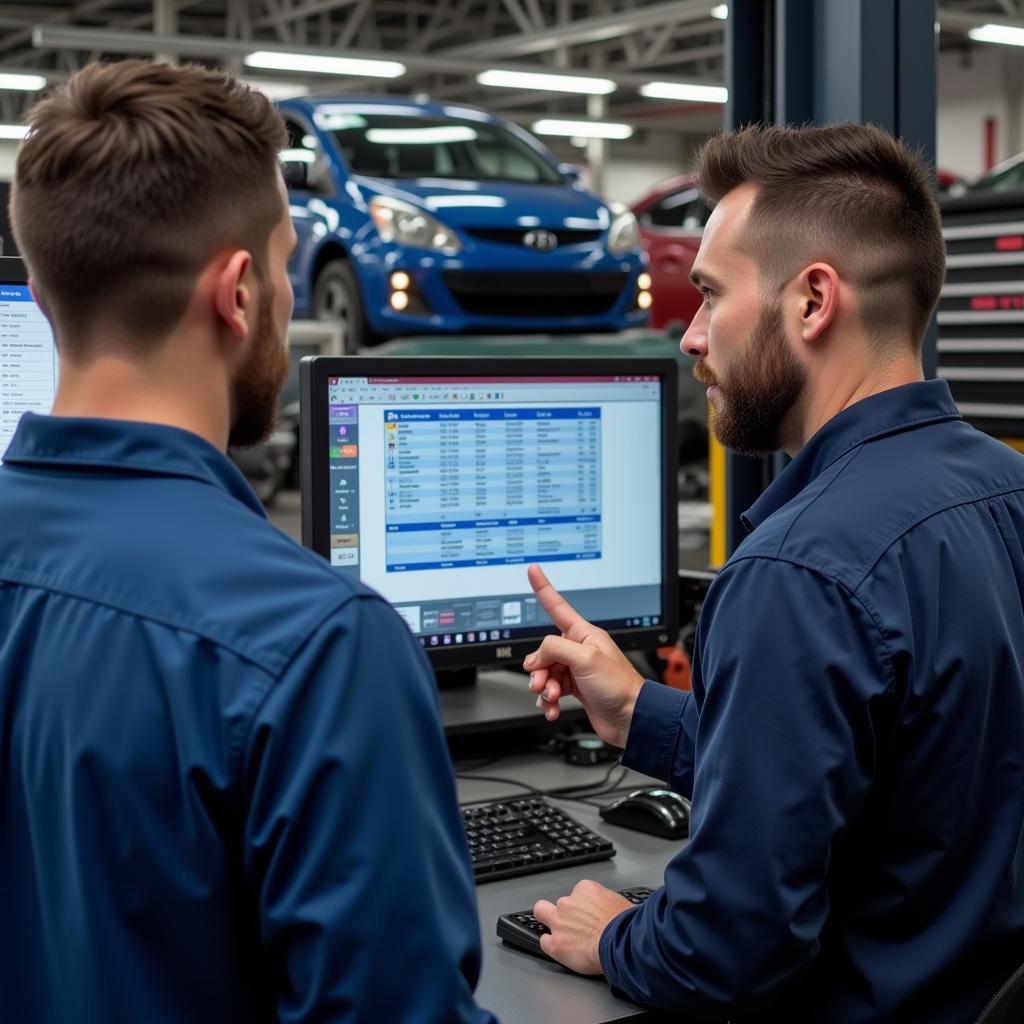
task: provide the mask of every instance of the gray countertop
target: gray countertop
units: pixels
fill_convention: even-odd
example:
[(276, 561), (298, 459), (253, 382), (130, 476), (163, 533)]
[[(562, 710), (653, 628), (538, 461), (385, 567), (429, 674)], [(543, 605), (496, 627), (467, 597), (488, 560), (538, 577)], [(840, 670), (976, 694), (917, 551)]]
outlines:
[[(551, 802), (612, 841), (618, 851), (613, 859), (483, 884), (476, 887), (483, 946), (483, 967), (477, 994), (478, 1002), (498, 1015), (503, 1024), (593, 1024), (628, 1020), (635, 1023), (648, 1018), (638, 1006), (612, 996), (603, 978), (581, 977), (552, 962), (534, 957), (504, 945), (494, 932), (499, 914), (530, 909), (538, 898), (555, 899), (570, 892), (575, 883), (587, 877), (616, 890), (637, 885), (660, 886), (665, 865), (682, 844), (609, 824), (600, 819), (596, 806), (554, 798)], [(586, 768), (571, 766), (548, 753), (510, 757), (479, 769), (479, 774), (515, 780), (543, 789), (580, 785), (603, 778), (609, 765)], [(459, 778), (459, 800), (465, 802), (516, 795), (515, 786)], [(655, 781), (630, 771), (622, 784), (650, 785)], [(613, 796), (600, 796), (596, 800), (609, 803)]]

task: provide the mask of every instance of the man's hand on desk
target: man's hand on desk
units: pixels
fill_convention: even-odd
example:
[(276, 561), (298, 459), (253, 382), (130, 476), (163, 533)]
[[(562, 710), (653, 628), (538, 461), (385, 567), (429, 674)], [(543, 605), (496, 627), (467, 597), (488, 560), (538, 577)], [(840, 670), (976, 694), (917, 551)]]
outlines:
[(582, 974), (603, 974), (599, 956), (599, 942), (606, 925), (622, 911), (633, 905), (618, 893), (590, 880), (583, 880), (575, 886), (571, 895), (559, 898), (556, 904), (541, 899), (534, 906), (533, 913), (537, 920), (548, 927), (551, 933), (541, 936), (540, 943), (544, 952), (573, 971)]
[(530, 690), (539, 694), (538, 703), (550, 721), (558, 718), (560, 697), (567, 695), (575, 696), (583, 706), (595, 731), (604, 741), (620, 748), (625, 746), (636, 698), (643, 683), (641, 676), (606, 632), (588, 622), (573, 609), (550, 583), (538, 565), (531, 565), (528, 570), (529, 581), (539, 601), (562, 635), (546, 637), (539, 648), (524, 660), (524, 669), (531, 673)]

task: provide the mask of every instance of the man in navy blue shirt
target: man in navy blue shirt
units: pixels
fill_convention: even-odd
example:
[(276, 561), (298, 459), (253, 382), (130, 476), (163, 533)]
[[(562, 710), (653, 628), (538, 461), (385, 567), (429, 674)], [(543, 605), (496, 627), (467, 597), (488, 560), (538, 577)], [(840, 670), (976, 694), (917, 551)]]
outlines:
[(62, 360), (53, 415), (23, 417), (0, 470), (0, 1014), (11, 1022), (127, 1022), (209, 1024), (268, 1022), (490, 1022), (472, 999), (481, 959), (472, 876), (430, 668), (406, 626), (380, 597), (345, 580), (269, 525), (252, 490), (224, 454), (227, 443), (251, 443), (268, 432), (286, 366), (285, 333), (293, 302), (285, 265), (296, 242), (276, 154), (287, 141), (281, 121), (264, 97), (223, 74), (134, 61), (87, 68), (33, 108), (17, 163), (12, 202), (14, 228), (38, 298), (52, 321)]
[(556, 718), (561, 695), (577, 695), (604, 739), (625, 748), (623, 763), (661, 779), (693, 800), (690, 841), (669, 863), (662, 887), (640, 908), (588, 880), (555, 905), (542, 900), (534, 914), (552, 930), (541, 945), (577, 972), (604, 973), (616, 994), (696, 1019), (742, 1015), (743, 1020), (957, 1024), (970, 1021), (1024, 958), (1024, 457), (962, 422), (944, 381), (922, 379), (920, 344), (944, 280), (944, 245), (925, 167), (876, 127), (849, 125), (798, 129), (755, 127), (711, 139), (699, 158), (699, 181), (713, 208), (691, 276), (705, 300), (681, 343), (708, 389), (713, 431), (727, 447), (750, 454), (785, 449), (794, 459), (744, 516), (750, 532), (714, 580), (698, 622), (692, 696), (643, 681), (605, 633), (577, 616), (534, 565), (530, 580), (563, 635), (549, 638), (524, 662), (548, 719)]

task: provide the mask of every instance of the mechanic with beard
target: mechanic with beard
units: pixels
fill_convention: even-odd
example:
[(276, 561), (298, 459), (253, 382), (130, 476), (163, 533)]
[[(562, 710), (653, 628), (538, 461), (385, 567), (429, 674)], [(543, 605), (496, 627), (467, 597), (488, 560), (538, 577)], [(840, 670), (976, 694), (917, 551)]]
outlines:
[(287, 365), (285, 334), (293, 303), (285, 265), (296, 242), (276, 154), (287, 142), (282, 122), (266, 98), (229, 77), (204, 70), (128, 61), (88, 67), (32, 109), (16, 165), (11, 218), (35, 293), (59, 340), (60, 380), (51, 416), (24, 416), (0, 468), (0, 988), (3, 1020), (23, 1022), (444, 1022), (494, 1021), (472, 999), (481, 957), (472, 875), (430, 667), (408, 629), (381, 597), (345, 580), (271, 526), (251, 489), (223, 452), (229, 443), (252, 444), (268, 432)]
[(749, 532), (712, 584), (698, 626), (692, 695), (643, 681), (607, 636), (574, 613), (534, 565), (530, 581), (560, 630), (524, 661), (540, 706), (554, 720), (563, 694), (577, 695), (603, 739), (626, 749), (622, 761), (693, 798), (689, 843), (667, 866), (663, 886), (640, 908), (589, 880), (554, 905), (542, 900), (533, 911), (552, 931), (541, 940), (546, 952), (576, 971), (605, 974), (614, 993), (685, 1017), (837, 1023), (899, 1021), (957, 1024), (972, 1020), (1024, 957), (1024, 457), (963, 423), (943, 380), (923, 380), (920, 346), (944, 279), (944, 244), (926, 169), (906, 149), (877, 127), (845, 125), (820, 128), (754, 127), (710, 139), (697, 160), (701, 189), (714, 206), (692, 273), (705, 301), (680, 344), (708, 389), (715, 436), (744, 454), (785, 450), (794, 459), (744, 515)]

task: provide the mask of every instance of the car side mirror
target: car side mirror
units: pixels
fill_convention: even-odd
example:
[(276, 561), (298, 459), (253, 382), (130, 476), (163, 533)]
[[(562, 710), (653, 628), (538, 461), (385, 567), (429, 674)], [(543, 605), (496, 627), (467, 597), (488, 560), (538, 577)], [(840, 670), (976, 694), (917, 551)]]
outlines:
[(285, 186), (290, 190), (306, 190), (310, 189), (309, 178), (310, 163), (306, 162), (283, 160), (281, 165)]
[(559, 172), (566, 180), (570, 184), (576, 185), (583, 182), (583, 175), (582, 168), (575, 164), (571, 163), (560, 163), (557, 168)]

